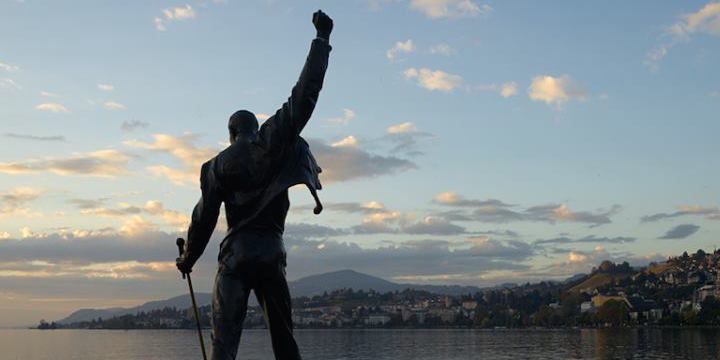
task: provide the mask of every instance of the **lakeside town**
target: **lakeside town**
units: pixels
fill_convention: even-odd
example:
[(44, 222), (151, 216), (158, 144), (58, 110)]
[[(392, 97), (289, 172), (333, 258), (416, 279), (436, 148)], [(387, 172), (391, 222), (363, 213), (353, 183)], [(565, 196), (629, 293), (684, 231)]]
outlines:
[[(720, 326), (720, 251), (706, 252), (699, 250), (693, 254), (684, 253), (661, 263), (652, 263), (642, 268), (633, 268), (627, 263), (616, 264), (605, 260), (588, 275), (576, 276), (563, 282), (547, 282), (484, 289), (474, 293), (453, 296), (410, 289), (382, 293), (371, 290), (341, 289), (310, 297), (293, 298), (293, 320), (297, 328), (500, 328), (547, 327), (662, 326)], [(166, 329), (189, 328), (195, 327), (191, 309), (168, 308), (68, 324), (41, 321), (38, 329), (72, 328), (95, 329)], [(251, 305), (244, 323), (247, 328), (265, 327), (262, 309)], [(210, 306), (202, 306), (200, 310), (201, 324), (210, 327)]]

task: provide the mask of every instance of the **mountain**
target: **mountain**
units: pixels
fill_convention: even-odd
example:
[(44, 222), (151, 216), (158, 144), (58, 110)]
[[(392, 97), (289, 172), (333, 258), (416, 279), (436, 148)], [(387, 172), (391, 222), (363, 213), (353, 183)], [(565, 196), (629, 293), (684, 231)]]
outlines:
[(361, 289), (366, 290), (372, 289), (381, 292), (395, 291), (400, 285), (380, 278), (350, 270), (342, 270), (338, 271), (315, 275), (308, 276), (289, 283), (290, 292), (294, 297), (318, 295), (326, 291), (330, 291), (343, 288)]
[[(427, 285), (395, 283), (384, 279), (350, 270), (341, 270), (333, 272), (308, 276), (288, 283), (292, 296), (297, 297), (318, 295), (335, 290), (345, 288), (351, 288), (355, 290), (374, 290), (379, 292), (400, 291), (410, 288), (438, 294), (455, 296), (480, 291), (479, 287), (454, 285)], [(191, 304), (190, 295), (186, 294), (163, 300), (151, 301), (135, 307), (127, 308), (92, 309), (81, 309), (56, 322), (63, 324), (67, 324), (95, 319), (100, 317), (106, 319), (111, 317), (137, 313), (142, 311), (146, 312), (167, 307), (184, 308), (189, 308)], [(205, 293), (195, 293), (198, 306), (210, 305), (211, 301), (211, 294)], [(250, 305), (255, 305), (255, 298), (251, 296)]]
[[(179, 309), (183, 309), (191, 307), (191, 299), (189, 294), (177, 296), (166, 300), (151, 301), (135, 307), (127, 308), (90, 309), (81, 309), (74, 312), (68, 316), (56, 322), (60, 324), (70, 324), (75, 322), (88, 321), (99, 318), (107, 319), (112, 317), (151, 311), (168, 307), (174, 307)], [(195, 293), (198, 306), (204, 306), (210, 304), (211, 300), (211, 294), (207, 293)]]

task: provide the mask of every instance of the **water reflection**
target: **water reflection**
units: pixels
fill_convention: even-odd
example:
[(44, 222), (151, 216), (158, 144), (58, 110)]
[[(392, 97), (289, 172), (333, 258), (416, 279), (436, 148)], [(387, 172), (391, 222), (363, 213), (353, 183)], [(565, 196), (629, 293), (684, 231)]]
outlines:
[[(684, 329), (668, 329), (502, 330), (299, 330), (296, 336), (306, 359), (393, 359), (397, 360), (464, 359), (516, 359), (520, 358), (549, 359), (720, 359), (720, 329)], [(0, 359), (73, 359), (82, 360), (109, 359), (198, 359), (200, 354), (195, 333), (191, 331), (167, 330), (104, 331), (72, 330), (41, 331), (36, 330), (0, 330)], [(243, 334), (239, 359), (273, 360), (268, 333), (262, 330), (249, 330)]]

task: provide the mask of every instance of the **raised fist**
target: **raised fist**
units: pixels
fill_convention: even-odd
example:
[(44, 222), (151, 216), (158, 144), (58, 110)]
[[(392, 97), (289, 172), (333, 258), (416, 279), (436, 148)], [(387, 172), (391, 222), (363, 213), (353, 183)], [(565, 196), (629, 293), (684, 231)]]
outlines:
[(317, 36), (324, 39), (329, 40), (329, 36), (333, 29), (333, 20), (326, 14), (320, 10), (314, 13), (312, 21), (317, 31)]

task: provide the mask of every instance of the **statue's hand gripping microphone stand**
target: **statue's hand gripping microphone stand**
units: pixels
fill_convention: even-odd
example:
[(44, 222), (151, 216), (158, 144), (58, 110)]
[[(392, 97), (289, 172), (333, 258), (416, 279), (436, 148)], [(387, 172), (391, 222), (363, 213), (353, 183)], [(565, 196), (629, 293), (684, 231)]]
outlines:
[[(183, 273), (182, 276), (187, 279), (188, 284), (192, 302), (192, 305), (196, 322), (199, 339), (204, 360), (208, 360), (207, 359), (202, 333), (202, 330), (197, 306), (193, 288), (191, 278), (189, 273)], [(182, 256), (184, 252), (185, 239), (178, 238), (176, 242), (179, 251), (179, 255)]]

